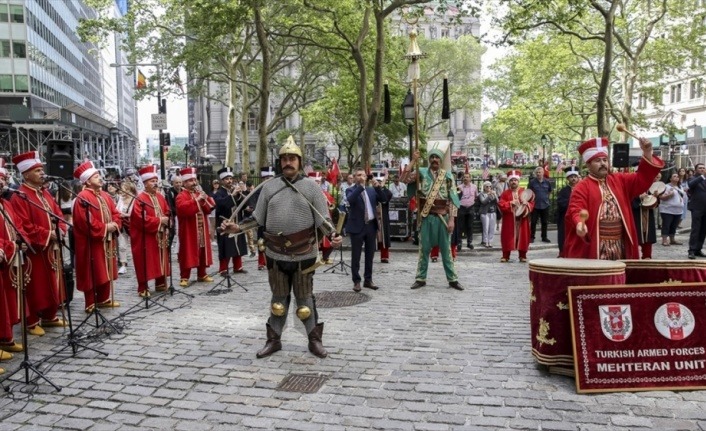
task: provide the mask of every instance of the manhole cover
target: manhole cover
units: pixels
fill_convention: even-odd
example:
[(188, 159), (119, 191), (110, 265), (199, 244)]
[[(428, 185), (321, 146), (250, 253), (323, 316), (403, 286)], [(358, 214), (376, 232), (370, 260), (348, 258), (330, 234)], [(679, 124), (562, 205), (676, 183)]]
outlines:
[(365, 294), (352, 291), (322, 291), (320, 292), (315, 292), (316, 306), (322, 308), (332, 308), (350, 306), (355, 305), (369, 301), (370, 297)]
[(290, 374), (283, 379), (276, 389), (279, 391), (307, 393), (315, 393), (320, 389), (328, 378), (327, 376), (298, 374)]

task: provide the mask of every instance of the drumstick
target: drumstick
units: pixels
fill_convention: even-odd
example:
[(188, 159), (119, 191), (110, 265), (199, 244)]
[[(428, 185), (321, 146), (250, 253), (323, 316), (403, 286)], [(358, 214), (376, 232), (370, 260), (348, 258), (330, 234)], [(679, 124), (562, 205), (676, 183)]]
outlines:
[(616, 130), (620, 132), (626, 133), (628, 135), (639, 141), (639, 138), (634, 134), (627, 130), (627, 129), (624, 124), (620, 123), (616, 125)]

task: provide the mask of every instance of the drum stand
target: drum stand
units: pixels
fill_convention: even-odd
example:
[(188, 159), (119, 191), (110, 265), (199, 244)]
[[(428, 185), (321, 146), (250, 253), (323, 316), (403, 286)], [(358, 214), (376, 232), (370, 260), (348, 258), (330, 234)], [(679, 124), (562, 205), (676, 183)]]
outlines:
[(330, 272), (335, 274), (337, 269), (343, 275), (349, 275), (347, 268), (352, 267), (344, 261), (343, 256), (343, 248), (342, 245), (339, 249), (339, 261), (322, 272), (326, 273)]

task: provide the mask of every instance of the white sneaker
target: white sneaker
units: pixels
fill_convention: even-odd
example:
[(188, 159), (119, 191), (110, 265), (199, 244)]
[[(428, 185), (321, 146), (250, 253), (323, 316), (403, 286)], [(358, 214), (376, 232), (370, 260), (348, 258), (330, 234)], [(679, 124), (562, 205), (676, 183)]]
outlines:
[(118, 274), (125, 274), (126, 272), (126, 265), (125, 267), (124, 265), (120, 267), (118, 271)]

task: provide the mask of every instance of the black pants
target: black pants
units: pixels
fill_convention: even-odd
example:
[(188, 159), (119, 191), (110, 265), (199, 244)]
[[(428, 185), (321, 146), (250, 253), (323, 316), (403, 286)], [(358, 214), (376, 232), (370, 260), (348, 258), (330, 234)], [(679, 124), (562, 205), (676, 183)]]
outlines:
[(549, 208), (541, 209), (537, 209), (535, 208), (531, 214), (531, 239), (534, 240), (536, 231), (536, 224), (538, 219), (541, 219), (541, 236), (543, 240), (548, 239), (547, 235), (548, 225), (548, 216)]
[(364, 271), (364, 280), (369, 282), (372, 281), (372, 273), (373, 261), (376, 245), (376, 237), (377, 231), (375, 223), (367, 223), (361, 232), (355, 234), (349, 233), (351, 244), (351, 259), (352, 281), (357, 284), (362, 280), (359, 274), (361, 253), (364, 247), (365, 254)]
[(691, 211), (691, 229), (689, 241), (689, 252), (693, 253), (701, 251), (706, 237), (706, 211), (700, 209)]
[[(465, 235), (467, 244), (467, 246), (471, 246), (473, 241), (472, 238), (472, 231), (474, 216), (474, 212), (472, 207), (460, 206), (457, 216), (457, 221), (456, 225), (460, 235)], [(461, 244), (460, 237), (457, 244)]]

